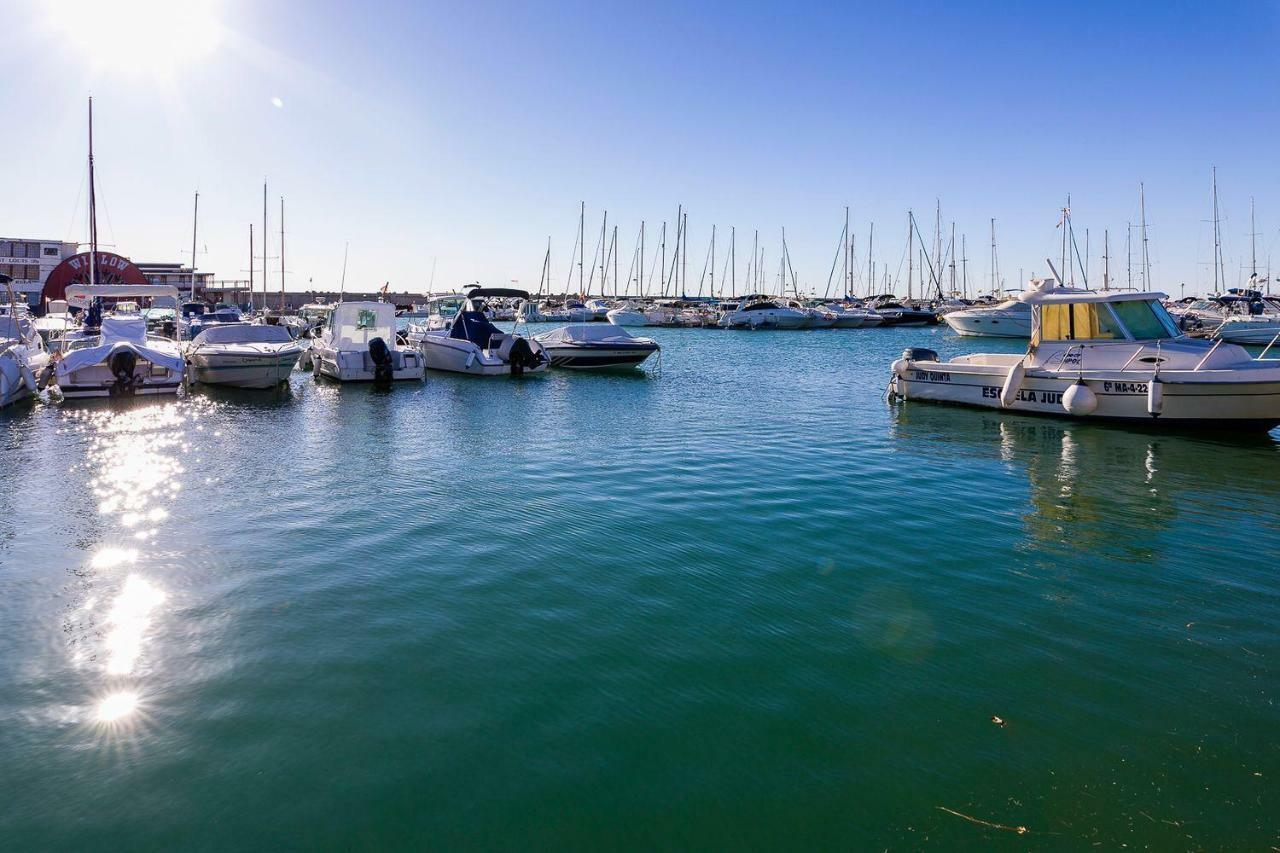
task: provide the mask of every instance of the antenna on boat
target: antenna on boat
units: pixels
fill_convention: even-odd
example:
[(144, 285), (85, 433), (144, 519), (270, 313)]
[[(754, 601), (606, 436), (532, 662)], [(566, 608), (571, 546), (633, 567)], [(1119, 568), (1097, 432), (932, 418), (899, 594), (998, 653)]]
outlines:
[(1145, 188), (1144, 183), (1140, 183), (1140, 209), (1141, 219), (1142, 241), (1143, 285), (1143, 291), (1150, 291), (1151, 287), (1150, 276), (1150, 266), (1148, 246), (1148, 237), (1147, 222), (1145, 214)]

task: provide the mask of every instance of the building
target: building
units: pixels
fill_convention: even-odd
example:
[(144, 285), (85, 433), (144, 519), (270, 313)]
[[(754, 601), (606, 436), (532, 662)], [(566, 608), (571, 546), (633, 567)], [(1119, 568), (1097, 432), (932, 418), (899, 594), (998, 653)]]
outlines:
[(30, 306), (34, 306), (38, 303), (43, 286), (50, 273), (66, 258), (78, 253), (78, 244), (55, 240), (0, 237), (0, 273), (12, 276), (15, 295), (22, 293)]
[[(176, 263), (136, 262), (137, 266), (145, 276), (150, 285), (170, 285), (176, 287), (184, 297), (190, 292), (192, 284), (192, 271), (191, 267)], [(212, 272), (196, 271), (195, 276), (196, 298), (203, 298), (204, 293), (214, 283), (214, 276)]]

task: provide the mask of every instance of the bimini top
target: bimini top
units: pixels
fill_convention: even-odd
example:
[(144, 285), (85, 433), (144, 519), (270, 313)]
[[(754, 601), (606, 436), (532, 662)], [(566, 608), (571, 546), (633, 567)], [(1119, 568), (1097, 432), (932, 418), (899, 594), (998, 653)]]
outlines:
[(288, 343), (293, 341), (286, 327), (276, 325), (261, 325), (246, 323), (227, 323), (213, 326), (199, 333), (193, 340), (193, 345), (245, 343)]
[(514, 298), (518, 298), (526, 300), (530, 300), (530, 295), (527, 291), (509, 288), (488, 288), (479, 287), (469, 290), (466, 294), (466, 298), (485, 297)]
[(123, 297), (168, 297), (176, 299), (178, 295), (178, 289), (171, 285), (146, 285), (132, 284), (96, 285), (74, 284), (66, 287), (66, 301), (73, 306), (84, 308), (95, 298), (100, 297), (116, 298)]
[(1032, 279), (1027, 290), (1016, 296), (1018, 301), (1033, 305), (1075, 303), (1106, 303), (1141, 300), (1162, 300), (1168, 297), (1165, 293), (1156, 292), (1112, 291), (1108, 290), (1098, 291), (1059, 286), (1054, 278), (1048, 279)]

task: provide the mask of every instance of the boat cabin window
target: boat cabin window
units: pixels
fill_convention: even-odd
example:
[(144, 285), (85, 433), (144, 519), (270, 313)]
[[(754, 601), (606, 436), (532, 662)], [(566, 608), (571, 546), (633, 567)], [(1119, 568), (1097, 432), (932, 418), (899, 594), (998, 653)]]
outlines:
[(1123, 332), (1104, 303), (1053, 303), (1041, 305), (1040, 336), (1042, 341), (1124, 339)]
[(1150, 340), (1177, 337), (1179, 333), (1176, 326), (1162, 305), (1152, 300), (1126, 300), (1112, 303), (1111, 307), (1124, 326), (1135, 340)]

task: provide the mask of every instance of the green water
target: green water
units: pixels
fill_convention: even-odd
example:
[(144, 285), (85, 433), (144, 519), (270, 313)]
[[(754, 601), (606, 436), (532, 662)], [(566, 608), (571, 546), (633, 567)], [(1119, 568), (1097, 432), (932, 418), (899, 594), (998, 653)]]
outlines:
[(1169, 435), (881, 400), (890, 361), (909, 343), (953, 353), (1018, 345), (955, 340), (942, 330), (759, 332), (653, 330), (665, 347), (661, 371), (631, 376), (547, 375), (516, 382), (437, 375), (387, 391), (329, 384), (297, 372), (286, 394), (211, 393), (126, 405), (32, 405), (0, 413), (0, 838), (5, 849), (914, 849), (1265, 848), (1280, 844), (1278, 672), (1280, 440)]

